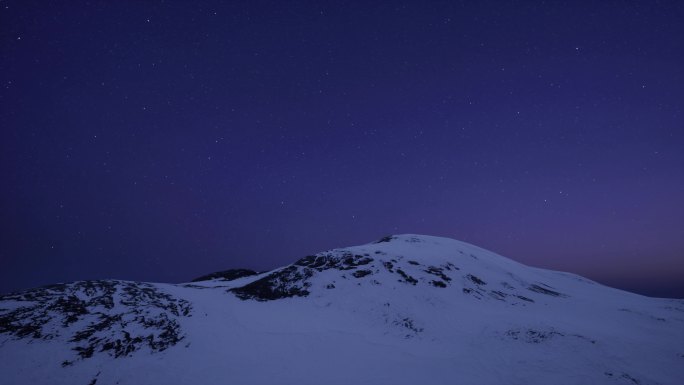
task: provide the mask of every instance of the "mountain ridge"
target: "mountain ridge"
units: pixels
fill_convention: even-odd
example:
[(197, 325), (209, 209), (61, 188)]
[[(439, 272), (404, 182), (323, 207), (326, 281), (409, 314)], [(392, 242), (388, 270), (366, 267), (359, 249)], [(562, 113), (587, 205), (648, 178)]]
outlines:
[[(179, 284), (161, 284), (111, 280), (71, 282), (0, 296), (0, 369), (15, 384), (92, 383), (227, 383), (219, 368), (229, 368), (237, 384), (287, 383), (410, 383), (414, 382), (453, 383), (455, 378), (464, 383), (604, 383), (675, 384), (684, 372), (684, 301), (650, 298), (610, 288), (573, 274), (529, 267), (473, 245), (446, 238), (407, 234), (384, 237), (366, 245), (338, 248), (306, 256), (286, 266), (260, 273), (237, 269), (207, 275), (208, 279)], [(341, 374), (330, 360), (355, 369)], [(156, 372), (142, 373), (140, 367), (158, 368)]]

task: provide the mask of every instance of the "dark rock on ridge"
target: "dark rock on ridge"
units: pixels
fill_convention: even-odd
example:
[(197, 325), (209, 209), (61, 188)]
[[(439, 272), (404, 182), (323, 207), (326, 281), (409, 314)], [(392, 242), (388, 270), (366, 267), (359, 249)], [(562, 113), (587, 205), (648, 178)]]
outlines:
[(215, 279), (223, 279), (227, 281), (231, 281), (237, 279), (250, 276), (257, 275), (258, 272), (248, 269), (231, 269), (223, 271), (216, 272), (199, 277), (192, 280), (192, 282), (197, 282), (210, 280)]

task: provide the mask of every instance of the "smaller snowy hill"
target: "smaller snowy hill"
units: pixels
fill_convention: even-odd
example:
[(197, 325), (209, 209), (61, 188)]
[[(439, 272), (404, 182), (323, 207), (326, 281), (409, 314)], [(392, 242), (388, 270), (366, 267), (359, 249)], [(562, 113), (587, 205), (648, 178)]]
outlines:
[(0, 370), (6, 384), (413, 384), (679, 384), (684, 375), (684, 301), (650, 298), (606, 287), (576, 275), (528, 267), (483, 249), (451, 239), (410, 234), (385, 237), (370, 244), (331, 250), (302, 258), (289, 265), (263, 273), (239, 268), (202, 276), (189, 283), (176, 285), (104, 280), (55, 285), (0, 297)]

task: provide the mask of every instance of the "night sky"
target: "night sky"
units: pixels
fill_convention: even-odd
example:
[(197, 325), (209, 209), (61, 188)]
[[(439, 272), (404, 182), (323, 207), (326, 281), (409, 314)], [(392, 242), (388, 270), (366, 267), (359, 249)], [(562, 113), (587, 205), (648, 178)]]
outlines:
[(444, 236), (469, 242), (529, 265), (578, 273), (605, 284), (653, 296), (684, 297), (684, 4), (680, 1), (567, 1), (380, 2), (42, 1), (0, 1), (0, 293), (70, 280), (109, 278), (180, 283), (210, 272), (232, 268), (270, 269), (322, 250), (370, 242), (387, 234), (414, 233)]

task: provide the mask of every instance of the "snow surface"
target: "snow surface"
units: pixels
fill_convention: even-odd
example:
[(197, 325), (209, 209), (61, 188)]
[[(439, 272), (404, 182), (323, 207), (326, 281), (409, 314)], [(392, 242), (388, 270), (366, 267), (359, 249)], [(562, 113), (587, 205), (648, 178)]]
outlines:
[(322, 252), (276, 270), (230, 281), (219, 279), (175, 285), (111, 281), (90, 281), (0, 297), (0, 384), (480, 384), (681, 384), (684, 377), (684, 300), (650, 298), (610, 288), (572, 274), (529, 267), (470, 244), (444, 238), (409, 234), (383, 238), (380, 242)]

